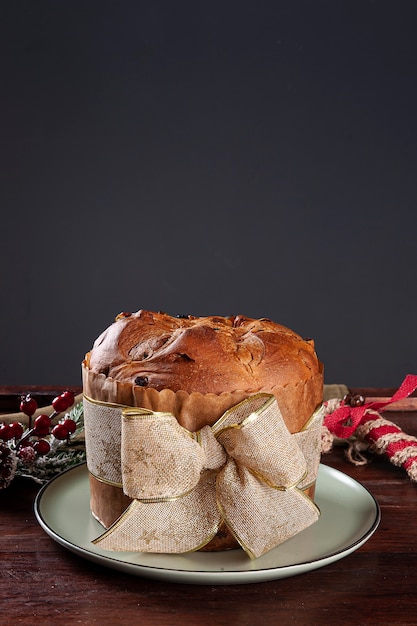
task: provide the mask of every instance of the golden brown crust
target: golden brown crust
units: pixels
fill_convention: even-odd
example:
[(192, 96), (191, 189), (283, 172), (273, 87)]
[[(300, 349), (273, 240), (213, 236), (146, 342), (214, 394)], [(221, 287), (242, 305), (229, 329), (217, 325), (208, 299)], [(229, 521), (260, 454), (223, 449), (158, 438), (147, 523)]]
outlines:
[(256, 392), (263, 388), (269, 388), (311, 378), (319, 369), (313, 341), (304, 339), (290, 329), (264, 318), (257, 320), (242, 316), (228, 317), (211, 316), (178, 318), (165, 314), (140, 310), (133, 314), (121, 314), (111, 326), (101, 334), (86, 357), (86, 364), (92, 373), (104, 375), (118, 381), (156, 390), (169, 389), (175, 392), (180, 391), (219, 394), (232, 391)]

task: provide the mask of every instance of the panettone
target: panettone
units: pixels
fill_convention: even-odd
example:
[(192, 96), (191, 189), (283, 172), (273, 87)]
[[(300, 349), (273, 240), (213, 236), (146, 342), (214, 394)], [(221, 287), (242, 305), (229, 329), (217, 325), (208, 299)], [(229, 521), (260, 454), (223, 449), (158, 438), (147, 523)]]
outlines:
[[(275, 396), (285, 422), (290, 434), (299, 432), (322, 402), (323, 384), (323, 368), (316, 354), (313, 340), (303, 338), (288, 328), (265, 318), (253, 319), (241, 315), (228, 317), (210, 316), (204, 317), (178, 316), (141, 310), (135, 313), (122, 313), (97, 339), (82, 364), (84, 395), (95, 401), (172, 413), (182, 427), (194, 432), (206, 425), (211, 426), (230, 408), (253, 394), (264, 392)], [(106, 529), (119, 517), (131, 501), (121, 488), (90, 474), (91, 511)], [(237, 546), (236, 541), (224, 524), (204, 549), (209, 550), (222, 550)], [(307, 489), (308, 496), (314, 494), (314, 484)]]

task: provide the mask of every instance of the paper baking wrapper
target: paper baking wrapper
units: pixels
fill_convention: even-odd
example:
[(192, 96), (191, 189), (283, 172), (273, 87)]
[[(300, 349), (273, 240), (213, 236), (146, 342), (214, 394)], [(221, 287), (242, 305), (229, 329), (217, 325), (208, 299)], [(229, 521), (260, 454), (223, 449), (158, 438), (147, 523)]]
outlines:
[(323, 390), (323, 368), (311, 379), (282, 387), (264, 388), (249, 390), (237, 390), (229, 393), (213, 394), (190, 393), (183, 391), (172, 392), (169, 388), (159, 391), (150, 388), (146, 388), (115, 380), (102, 374), (96, 374), (89, 370), (84, 361), (82, 369), (83, 381), (83, 391), (86, 396), (96, 400), (128, 406), (145, 408), (157, 412), (168, 412), (173, 414), (184, 428), (191, 431), (196, 431), (206, 425), (212, 425), (222, 416), (224, 412), (255, 393), (265, 393), (274, 394), (289, 432), (294, 433), (300, 431), (322, 400)]

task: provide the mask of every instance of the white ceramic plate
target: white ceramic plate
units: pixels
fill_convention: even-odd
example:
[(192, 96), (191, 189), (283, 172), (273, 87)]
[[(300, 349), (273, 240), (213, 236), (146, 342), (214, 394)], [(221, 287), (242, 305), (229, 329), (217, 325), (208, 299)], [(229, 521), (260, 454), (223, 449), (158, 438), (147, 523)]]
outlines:
[(263, 556), (251, 561), (241, 549), (214, 553), (197, 552), (180, 555), (155, 554), (105, 551), (90, 542), (103, 532), (103, 528), (91, 515), (89, 505), (89, 481), (86, 465), (82, 464), (64, 472), (42, 487), (35, 501), (35, 515), (42, 528), (56, 541), (71, 551), (89, 560), (130, 574), (174, 582), (194, 584), (232, 584), (260, 582), (288, 577), (307, 572), (326, 565), (345, 557), (363, 545), (376, 530), (380, 521), (380, 509), (375, 499), (361, 484), (339, 471), (324, 465), (320, 465), (315, 500), (321, 511), (319, 521)]

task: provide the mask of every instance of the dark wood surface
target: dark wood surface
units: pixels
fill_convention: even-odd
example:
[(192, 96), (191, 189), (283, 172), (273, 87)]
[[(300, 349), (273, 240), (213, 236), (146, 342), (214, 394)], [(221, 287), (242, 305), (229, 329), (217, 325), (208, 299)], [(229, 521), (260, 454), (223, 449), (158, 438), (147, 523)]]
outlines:
[[(16, 478), (8, 489), (0, 490), (0, 624), (79, 624), (135, 624), (169, 626), (174, 624), (239, 626), (290, 624), (308, 625), (329, 624), (356, 626), (372, 624), (387, 625), (417, 624), (417, 485), (411, 481), (403, 470), (392, 466), (385, 458), (375, 457), (367, 466), (355, 467), (346, 460), (342, 448), (338, 447), (322, 457), (322, 462), (338, 469), (359, 481), (372, 492), (380, 504), (382, 515), (381, 523), (375, 534), (357, 551), (335, 563), (305, 574), (275, 581), (240, 585), (185, 585), (152, 580), (118, 572), (90, 562), (66, 550), (51, 539), (38, 524), (33, 513), (34, 500), (39, 487), (31, 481)], [(388, 419), (394, 421), (410, 434), (417, 436), (417, 405), (414, 397), (403, 411), (390, 411)], [(27, 389), (3, 388), (0, 392), (2, 412), (17, 410), (17, 395)], [(48, 404), (56, 389), (41, 388), (38, 397)], [(364, 390), (366, 394), (377, 397), (386, 395), (386, 390)]]

